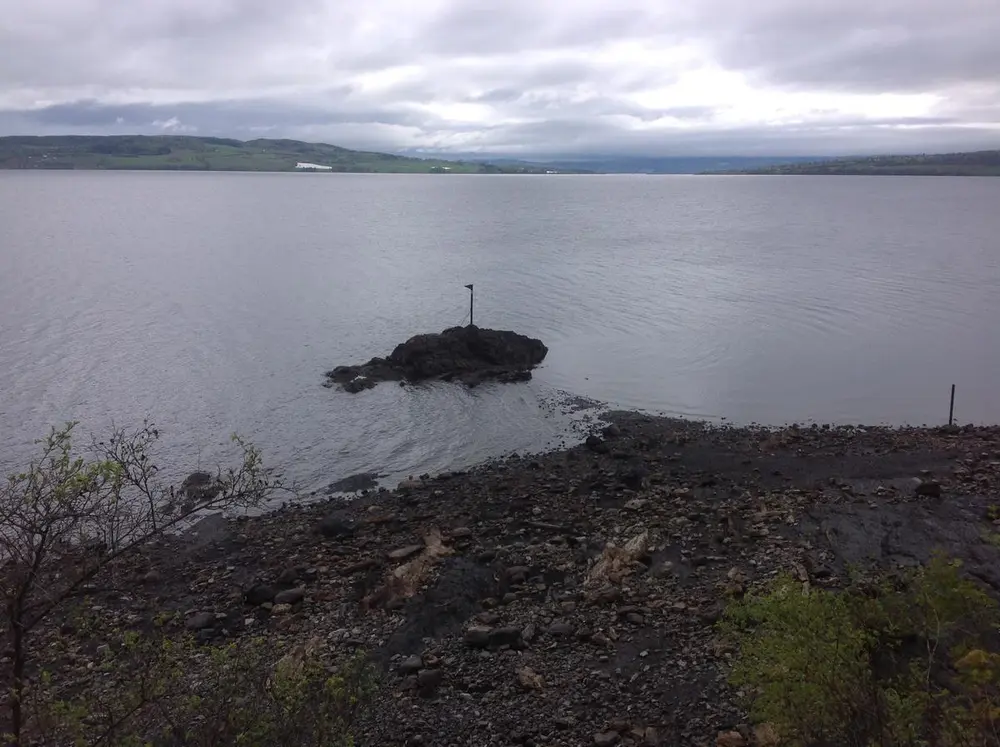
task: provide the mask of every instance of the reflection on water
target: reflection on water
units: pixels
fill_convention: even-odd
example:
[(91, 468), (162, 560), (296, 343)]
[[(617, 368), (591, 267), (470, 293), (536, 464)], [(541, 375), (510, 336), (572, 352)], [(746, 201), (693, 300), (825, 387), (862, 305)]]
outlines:
[[(948, 387), (957, 383), (959, 420), (1000, 422), (1000, 399), (991, 385), (1000, 365), (995, 319), (1000, 306), (999, 179), (697, 177), (498, 177), (268, 174), (0, 173), (0, 374), (0, 462), (20, 458), (49, 424), (77, 418), (90, 430), (151, 416), (166, 434), (166, 460), (185, 469), (213, 464), (233, 429), (247, 435), (304, 487), (315, 488), (355, 472), (378, 471), (397, 476), (466, 465), (512, 450), (536, 450), (572, 434), (571, 418), (552, 405), (564, 390), (624, 407), (735, 421), (939, 422), (947, 417)], [(549, 357), (531, 384), (463, 390), (452, 386), (382, 387), (355, 396), (322, 388), (322, 372), (337, 364), (362, 361), (415, 334), (463, 322), (469, 281), (477, 285), (477, 323), (540, 336), (550, 347)]]

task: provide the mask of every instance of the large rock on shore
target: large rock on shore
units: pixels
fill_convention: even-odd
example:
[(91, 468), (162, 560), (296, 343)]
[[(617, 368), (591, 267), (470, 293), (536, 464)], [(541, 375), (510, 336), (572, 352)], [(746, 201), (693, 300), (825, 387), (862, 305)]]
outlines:
[(354, 393), (370, 388), (383, 381), (401, 381), (416, 382), (430, 380), (458, 381), (472, 387), (489, 379), (504, 382), (525, 381), (531, 379), (531, 369), (543, 361), (547, 353), (547, 347), (539, 340), (512, 332), (467, 326), (450, 328), (438, 334), (418, 335), (397, 346), (387, 358), (374, 358), (364, 364), (355, 366), (340, 366), (327, 373), (327, 386), (341, 385), (346, 391)]

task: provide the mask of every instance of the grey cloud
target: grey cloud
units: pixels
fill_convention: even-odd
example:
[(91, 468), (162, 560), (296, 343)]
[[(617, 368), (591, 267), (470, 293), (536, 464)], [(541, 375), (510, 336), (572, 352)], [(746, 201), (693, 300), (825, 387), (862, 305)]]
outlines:
[(293, 103), (256, 100), (170, 104), (140, 104), (108, 105), (89, 100), (55, 105), (31, 111), (0, 112), (0, 129), (7, 123), (16, 122), (29, 125), (37, 125), (49, 131), (61, 128), (75, 132), (97, 132), (105, 129), (117, 132), (156, 129), (155, 123), (176, 119), (203, 134), (221, 135), (227, 133), (243, 134), (255, 131), (272, 131), (293, 128), (353, 124), (416, 127), (427, 124), (427, 118), (408, 111), (377, 110), (347, 106), (320, 108)]
[(724, 66), (754, 72), (760, 79), (809, 88), (824, 87), (850, 91), (919, 91), (950, 83), (976, 80), (995, 81), (1000, 77), (1000, 52), (995, 41), (1000, 37), (1000, 4), (987, 0), (842, 0), (838, 2), (801, 2), (797, 0), (761, 0), (753, 4), (738, 0), (709, 0), (696, 4), (698, 14), (687, 19), (687, 33), (706, 38)]
[[(414, 3), (409, 0), (281, 0), (31, 0), (6, 7), (0, 33), (0, 133), (149, 132), (175, 121), (202, 134), (255, 137), (259, 134), (331, 140), (350, 147), (484, 149), (524, 153), (562, 149), (667, 153), (682, 148), (715, 148), (724, 153), (864, 152), (986, 147), (1000, 136), (1000, 2), (988, 0), (580, 0), (571, 4), (518, 0), (484, 5), (463, 0)], [(755, 105), (716, 97), (714, 103), (635, 96), (681, 81), (687, 69), (701, 65), (742, 74), (760, 91), (816, 93), (822, 103), (781, 125), (740, 125), (741, 108)], [(937, 107), (919, 116), (867, 118), (840, 112), (836, 94), (923, 93), (936, 97)], [(678, 61), (662, 63), (644, 53), (679, 51)]]

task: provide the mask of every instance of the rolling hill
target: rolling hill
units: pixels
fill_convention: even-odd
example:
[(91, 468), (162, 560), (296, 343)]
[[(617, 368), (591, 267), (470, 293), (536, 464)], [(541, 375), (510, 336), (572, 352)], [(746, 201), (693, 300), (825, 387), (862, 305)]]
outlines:
[(841, 158), (801, 163), (786, 164), (734, 171), (729, 173), (779, 175), (887, 175), (952, 176), (1000, 176), (1000, 150), (940, 154), (902, 155)]
[[(383, 153), (352, 150), (332, 145), (281, 139), (259, 139), (248, 141), (221, 138), (183, 136), (0, 136), (0, 169), (182, 170), (199, 171), (252, 171), (287, 172), (299, 170), (297, 164), (303, 163), (326, 167), (322, 171), (376, 173), (502, 173), (541, 174), (555, 171), (552, 166), (530, 164), (502, 165), (464, 161), (416, 158)], [(558, 169), (559, 173), (587, 173), (579, 169)]]

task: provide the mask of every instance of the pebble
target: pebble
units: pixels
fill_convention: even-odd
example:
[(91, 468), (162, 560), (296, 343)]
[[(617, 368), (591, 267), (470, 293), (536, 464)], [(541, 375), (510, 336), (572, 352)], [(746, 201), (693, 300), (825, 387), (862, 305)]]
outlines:
[(420, 671), (423, 667), (423, 661), (421, 656), (417, 655), (411, 655), (398, 665), (398, 670), (404, 674), (411, 674)]
[(938, 498), (942, 496), (942, 487), (940, 483), (934, 480), (925, 479), (923, 480), (918, 480), (914, 490), (915, 495), (923, 497), (927, 497)]
[(491, 628), (483, 626), (473, 626), (466, 630), (464, 637), (465, 644), (474, 648), (484, 648), (489, 645), (490, 641)]
[(353, 536), (356, 528), (355, 523), (346, 512), (335, 512), (328, 515), (321, 520), (318, 525), (318, 530), (324, 537), (336, 539), (348, 538)]
[(249, 604), (259, 606), (274, 601), (277, 592), (274, 588), (268, 585), (257, 585), (245, 592), (244, 597), (245, 601)]
[(505, 627), (492, 630), (489, 635), (489, 645), (493, 647), (508, 646), (516, 646), (520, 644), (522, 639), (521, 629), (514, 627)]
[(549, 626), (547, 630), (549, 635), (560, 637), (566, 637), (574, 634), (574, 627), (570, 624), (566, 622), (556, 622)]
[(421, 690), (426, 691), (436, 689), (443, 682), (444, 676), (444, 672), (440, 669), (423, 669), (417, 675), (417, 683)]
[(214, 613), (210, 612), (200, 612), (188, 618), (184, 624), (186, 629), (193, 631), (203, 630), (212, 626), (216, 623), (216, 617)]
[(276, 594), (273, 601), (277, 605), (293, 605), (301, 602), (305, 595), (305, 589), (301, 588), (296, 588), (283, 591)]
[(288, 586), (294, 584), (299, 576), (298, 568), (290, 567), (284, 569), (279, 576), (277, 580), (277, 585)]
[(390, 551), (387, 555), (390, 560), (397, 561), (406, 560), (418, 554), (423, 550), (424, 546), (419, 544), (414, 544)]

